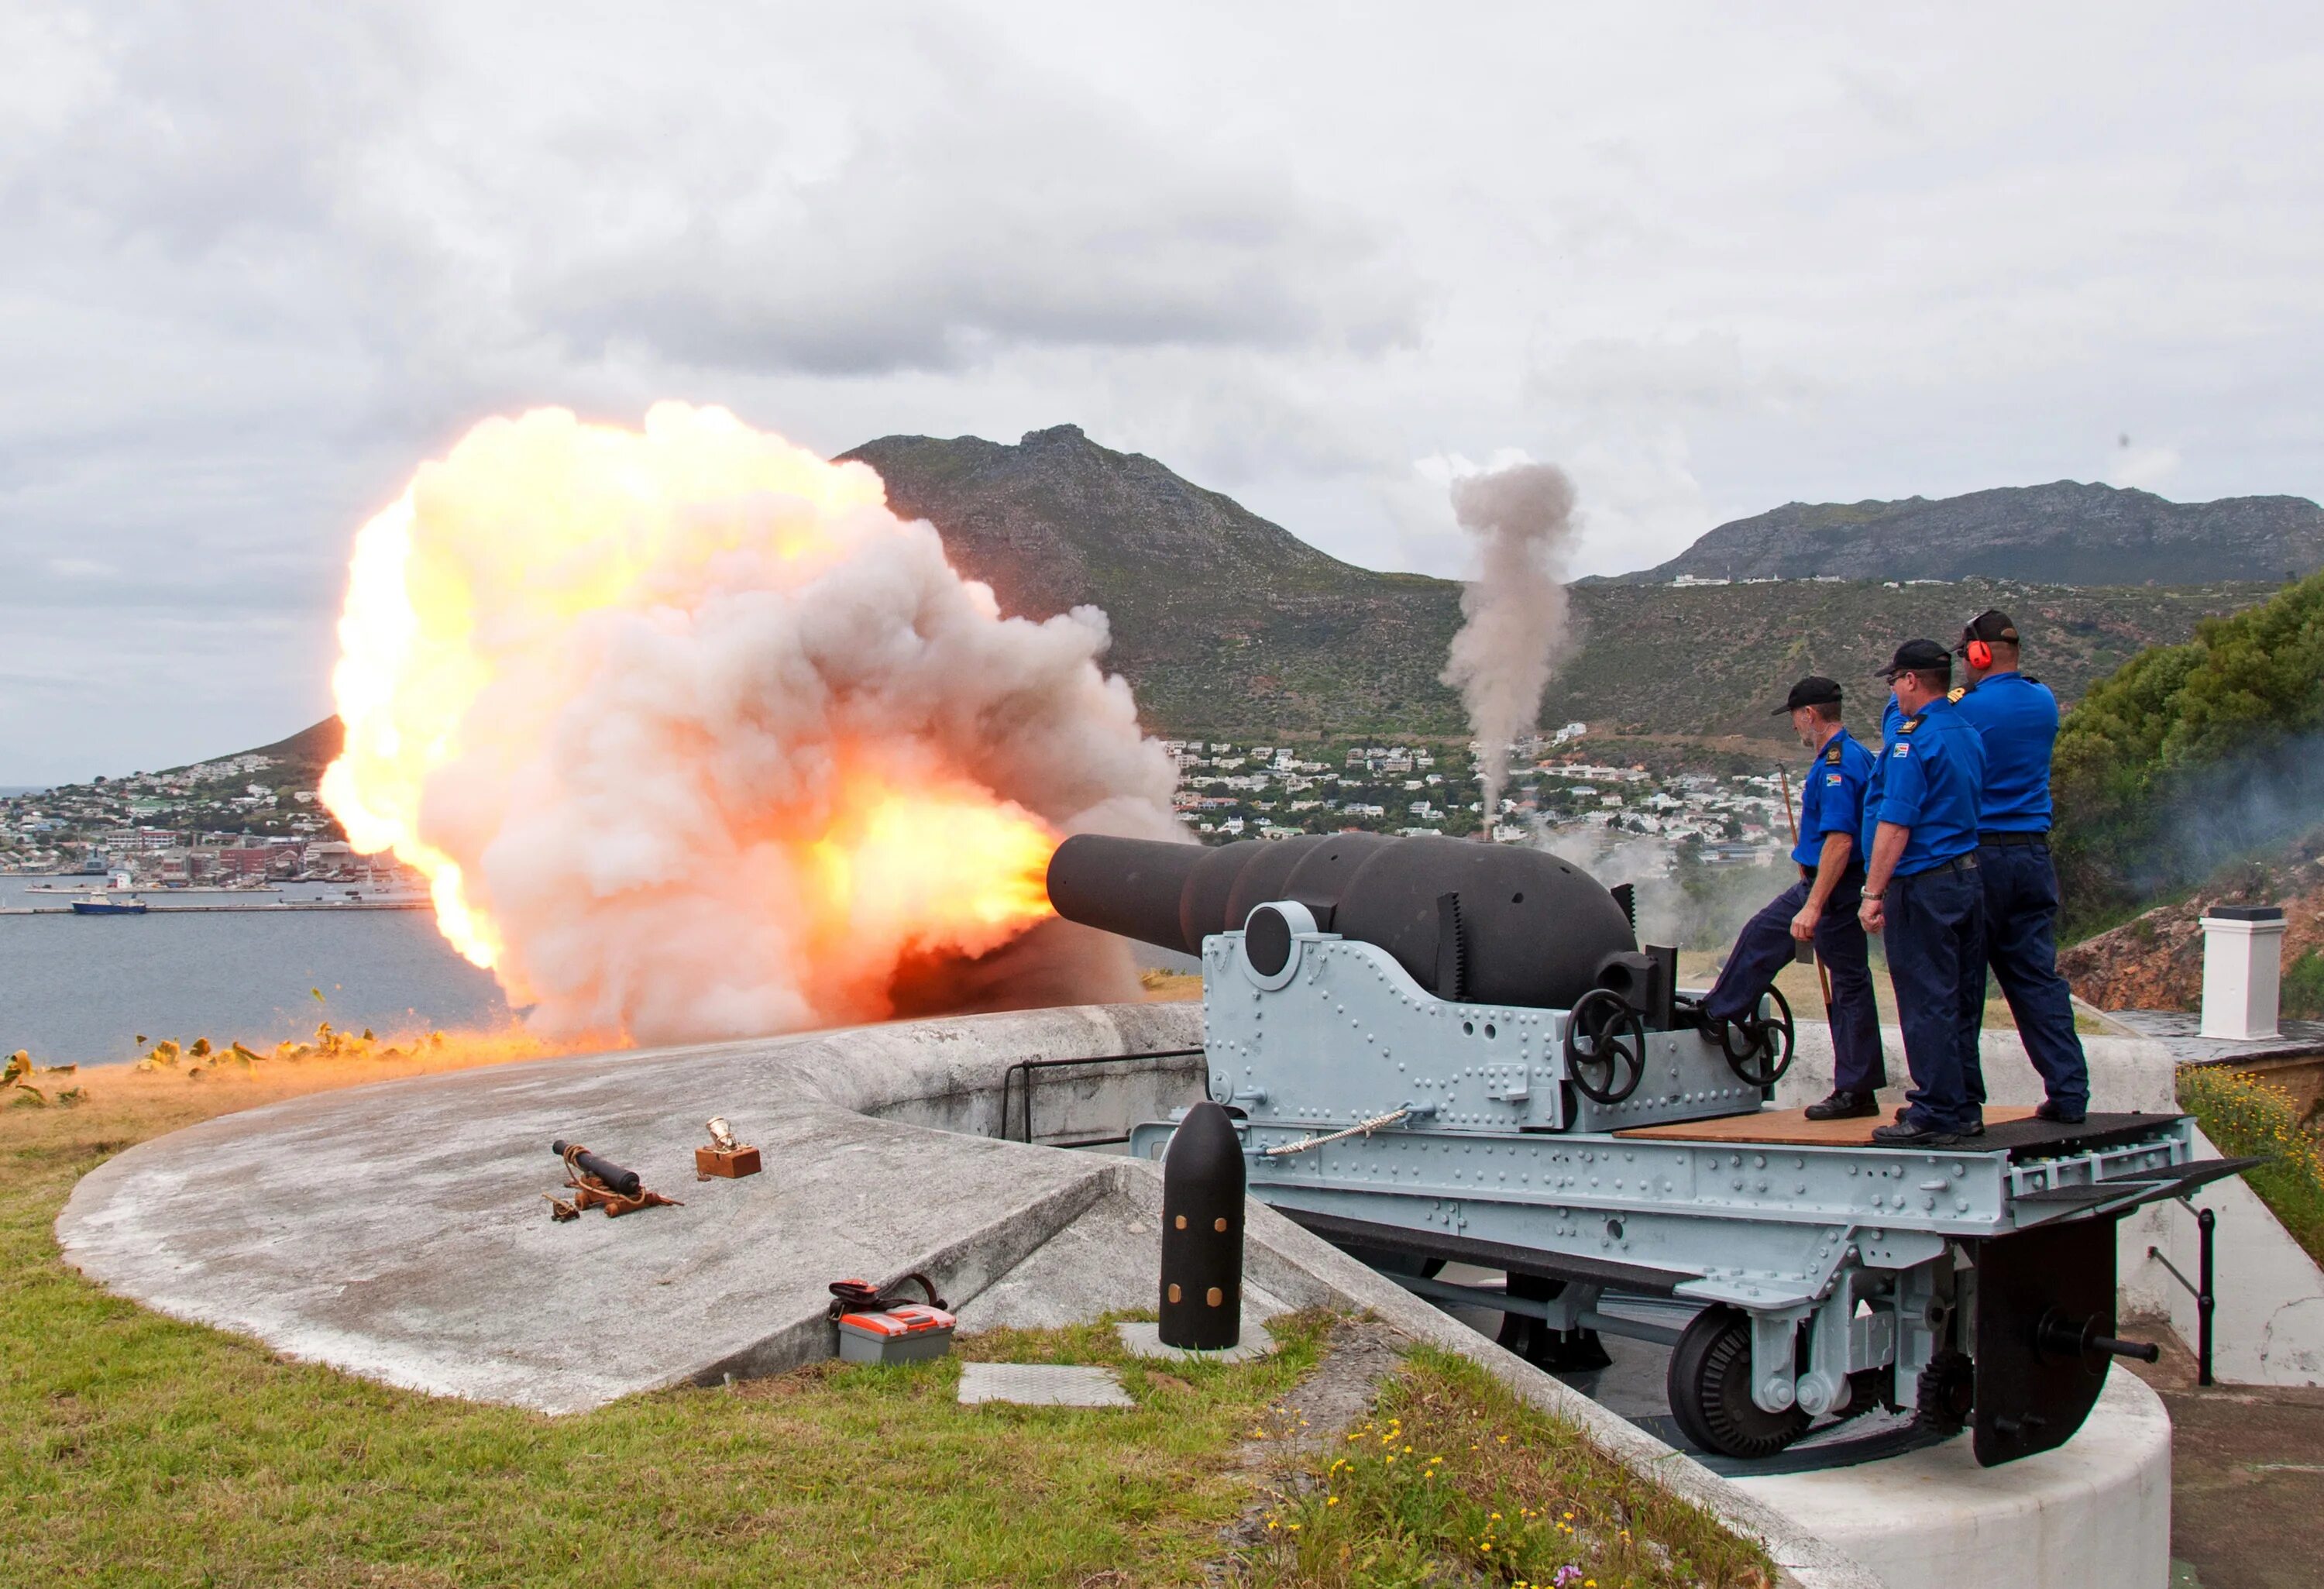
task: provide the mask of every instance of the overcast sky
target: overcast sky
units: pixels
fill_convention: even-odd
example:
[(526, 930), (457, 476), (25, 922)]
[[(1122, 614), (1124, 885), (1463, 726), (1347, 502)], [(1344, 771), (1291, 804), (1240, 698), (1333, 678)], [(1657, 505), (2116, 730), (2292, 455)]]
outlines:
[(1449, 469), (1517, 453), (1570, 467), (1588, 520), (1582, 573), (1658, 562), (1714, 523), (1785, 502), (1933, 494), (2068, 477), (2141, 485), (2181, 500), (2321, 489), (2324, 29), (2313, 6), (1800, 6), (1199, 7), (623, 5), (63, 5), (12, 0), (0, 30), (0, 783), (162, 766), (276, 737), (322, 716), (344, 556), (355, 528), (478, 416), (551, 402), (633, 423), (657, 397), (712, 401), (827, 452), (892, 431), (1014, 438), (1066, 420), (1240, 499), (1331, 552), (1373, 567), (1462, 571), (1443, 485)]

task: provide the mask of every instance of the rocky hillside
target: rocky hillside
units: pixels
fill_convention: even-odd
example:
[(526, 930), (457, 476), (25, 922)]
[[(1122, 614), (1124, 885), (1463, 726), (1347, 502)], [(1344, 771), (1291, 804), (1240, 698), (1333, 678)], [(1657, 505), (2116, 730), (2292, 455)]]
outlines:
[(2324, 982), (2324, 828), (2274, 857), (2239, 864), (2214, 878), (2188, 898), (2156, 907), (2108, 931), (2062, 950), (2058, 964), (2080, 997), (2103, 1009), (2196, 1011), (2201, 997), (2203, 937), (2199, 922), (2203, 912), (2215, 904), (2283, 906), (2288, 922), (2282, 956), (2285, 971), (2282, 1012), (2287, 1017), (2323, 1016)]
[(1812, 504), (1795, 503), (1717, 527), (1673, 560), (1625, 578), (1630, 583), (1666, 583), (1679, 576), (1734, 578), (1958, 579), (1973, 577), (2069, 586), (2176, 585), (2225, 580), (2282, 582), (2324, 567), (2324, 509), (2301, 497), (2239, 497), (2199, 503), (2177, 503), (2143, 491), (2061, 480), (2044, 485), (1993, 489), (1950, 498)]
[(1074, 425), (1028, 433), (1013, 448), (976, 438), (883, 437), (851, 452), (880, 471), (897, 510), (936, 524), (957, 567), (991, 585), (1006, 614), (1043, 617), (1090, 602), (1107, 610), (1115, 641), (1108, 663), (1131, 679), (1150, 724), (1169, 728), (1445, 733), (1459, 729), (1458, 700), (1436, 679), (1458, 618), (1458, 585), (1422, 577), (1378, 573), (1332, 559), (1223, 495), (1193, 485), (1152, 458), (1097, 447)]
[[(1154, 459), (1098, 447), (1073, 425), (1028, 433), (1015, 447), (973, 438), (883, 437), (852, 452), (881, 471), (898, 510), (934, 522), (959, 567), (992, 585), (1006, 612), (1039, 617), (1090, 602), (1109, 612), (1116, 641), (1109, 662), (1132, 681), (1148, 722), (1160, 731), (1268, 735), (1289, 733), (1450, 734), (1464, 729), (1457, 698), (1436, 679), (1459, 615), (1456, 583), (1375, 572), (1333, 559), (1222, 494), (1193, 485)], [(1870, 673), (1900, 639), (1917, 633), (1948, 637), (1984, 605), (2004, 604), (2026, 624), (2034, 670), (2069, 698), (2147, 645), (2185, 640), (2200, 618), (2252, 605), (2271, 587), (2227, 585), (2172, 589), (2044, 588), (1984, 580), (1889, 589), (1879, 582), (1759, 584), (1709, 589), (1587, 582), (1572, 593), (1581, 644), (1552, 687), (1543, 721), (1580, 720), (1631, 735), (1775, 737), (1767, 706), (1800, 673), (1822, 670), (1872, 696)]]

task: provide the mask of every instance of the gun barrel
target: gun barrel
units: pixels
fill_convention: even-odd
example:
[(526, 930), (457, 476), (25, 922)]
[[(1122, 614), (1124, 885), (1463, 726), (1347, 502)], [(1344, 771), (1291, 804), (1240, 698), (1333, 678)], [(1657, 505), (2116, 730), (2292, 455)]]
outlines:
[(1234, 843), (1214, 848), (1090, 835), (1070, 836), (1053, 855), (1047, 879), (1051, 902), (1064, 919), (1182, 953), (1198, 954), (1206, 937), (1240, 928), (1258, 904), (1289, 899), (1306, 906), (1322, 929), (1384, 948), (1424, 987), (1443, 999), (1563, 1008), (1593, 984), (1606, 956), (1635, 948), (1635, 933), (1615, 897), (1586, 873), (1545, 852), (1424, 836), (1393, 839), (1364, 832)]
[[(641, 1190), (641, 1178), (638, 1173), (613, 1163), (583, 1148), (572, 1153), (571, 1162), (578, 1171), (595, 1177), (609, 1189), (625, 1197), (636, 1197)], [(568, 1152), (568, 1143), (561, 1139), (551, 1143), (552, 1151), (563, 1159)]]

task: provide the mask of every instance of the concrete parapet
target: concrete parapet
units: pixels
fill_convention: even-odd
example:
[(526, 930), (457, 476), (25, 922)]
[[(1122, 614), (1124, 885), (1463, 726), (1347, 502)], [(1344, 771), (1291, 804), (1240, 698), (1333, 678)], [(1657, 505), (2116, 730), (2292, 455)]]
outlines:
[(1813, 1520), (1821, 1538), (1871, 1569), (1895, 1589), (1956, 1589), (1968, 1585), (2039, 1585), (2041, 1589), (2162, 1589), (2169, 1581), (2171, 1512), (2171, 1424), (2161, 1399), (2135, 1375), (2116, 1368), (2080, 1433), (2066, 1446), (1995, 1468), (1978, 1468), (1963, 1440), (1856, 1467), (1734, 1480), (1743, 1491), (1790, 1516)]

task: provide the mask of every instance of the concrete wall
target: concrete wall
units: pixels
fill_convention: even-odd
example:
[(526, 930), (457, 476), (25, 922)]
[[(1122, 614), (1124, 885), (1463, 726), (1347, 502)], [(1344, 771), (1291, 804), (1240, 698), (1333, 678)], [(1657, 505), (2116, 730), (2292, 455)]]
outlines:
[[(2229, 1384), (2324, 1385), (2324, 1273), (2240, 1178), (2217, 1183), (2198, 1194), (2198, 1202), (2216, 1212), (2213, 1344), (2215, 1378)], [(2142, 1209), (2123, 1222), (2120, 1271), (2124, 1312), (2168, 1318), (2179, 1336), (2192, 1347), (2200, 1333), (2195, 1298), (2148, 1253), (2158, 1248), (2189, 1281), (2199, 1279), (2199, 1228), (2193, 1215), (2175, 1203)], [(2218, 1150), (2198, 1131), (2198, 1151), (2215, 1156)]]

